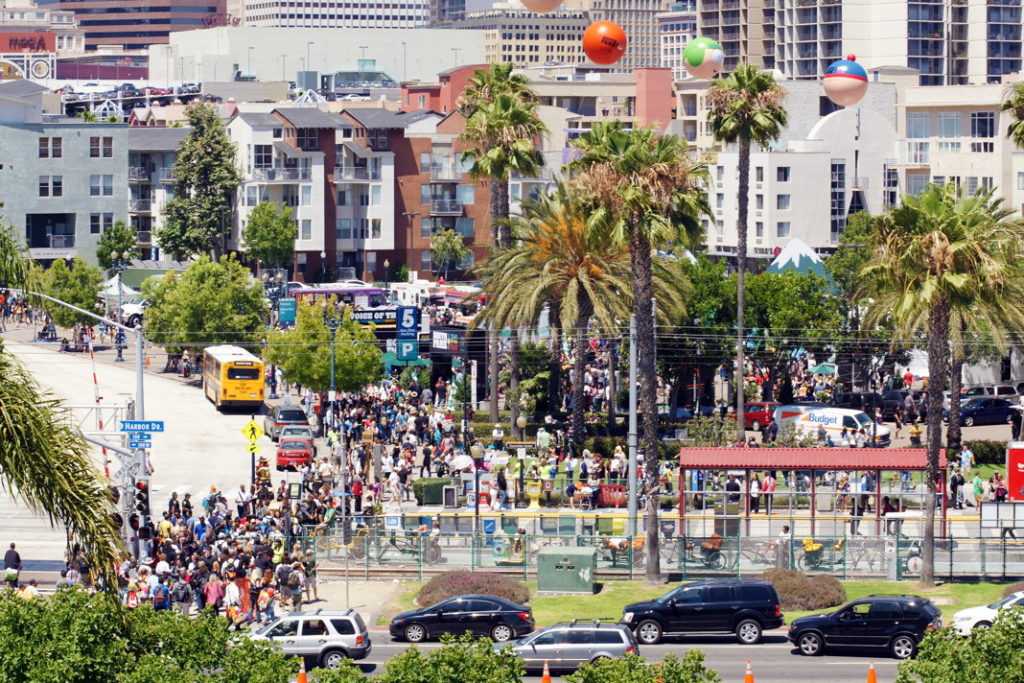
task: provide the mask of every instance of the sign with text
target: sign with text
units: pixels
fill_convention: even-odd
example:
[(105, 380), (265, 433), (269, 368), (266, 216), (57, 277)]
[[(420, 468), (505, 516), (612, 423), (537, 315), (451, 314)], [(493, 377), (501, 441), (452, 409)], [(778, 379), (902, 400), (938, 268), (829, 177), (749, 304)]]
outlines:
[(397, 308), (397, 320), (396, 324), (397, 328), (396, 337), (399, 339), (417, 339), (419, 330), (420, 312), (419, 308), (406, 306)]
[(47, 32), (33, 33), (16, 33), (0, 32), (0, 51), (5, 53), (24, 52), (40, 53), (47, 52), (55, 52), (55, 34)]
[(414, 339), (401, 339), (397, 341), (397, 349), (396, 356), (399, 361), (412, 361), (418, 359), (418, 340)]
[(120, 431), (125, 432), (164, 432), (164, 421), (149, 421), (143, 420), (139, 421), (131, 420), (122, 420), (120, 426)]
[(396, 318), (398, 309), (394, 307), (375, 309), (352, 311), (351, 316), (352, 320), (361, 324), (366, 325), (371, 324), (393, 326), (396, 322)]
[(296, 320), (296, 312), (297, 306), (296, 299), (292, 298), (280, 299), (278, 303), (278, 318), (280, 323), (289, 323), (294, 324)]
[(1007, 449), (1007, 498), (1009, 501), (1024, 502), (1024, 442), (1012, 442)]

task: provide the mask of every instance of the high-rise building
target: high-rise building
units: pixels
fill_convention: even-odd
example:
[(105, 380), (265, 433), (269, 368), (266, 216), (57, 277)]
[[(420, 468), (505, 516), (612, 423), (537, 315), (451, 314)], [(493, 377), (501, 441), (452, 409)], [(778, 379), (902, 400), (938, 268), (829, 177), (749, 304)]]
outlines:
[(358, 3), (330, 3), (308, 0), (247, 0), (245, 4), (245, 22), (246, 26), (265, 27), (339, 28), (410, 28), (427, 26), (430, 18), (430, 9), (426, 0), (412, 0), (400, 3), (387, 0), (374, 0)]
[(641, 67), (661, 67), (658, 15), (668, 10), (672, 0), (566, 0), (563, 6), (568, 9), (582, 9), (587, 11), (591, 21), (607, 20), (618, 24), (624, 31), (627, 37), (627, 49), (622, 59), (611, 67), (613, 71), (628, 72)]
[(721, 43), (725, 56), (723, 73), (734, 71), (738, 64), (745, 63), (768, 69), (775, 68), (773, 32), (776, 0), (698, 0), (698, 34)]
[(587, 61), (582, 48), (583, 34), (590, 22), (586, 12), (575, 10), (564, 10), (543, 14), (535, 13), (522, 8), (520, 4), (503, 3), (487, 11), (471, 13), (464, 19), (454, 22), (453, 28), (484, 30), (485, 58), (488, 63), (511, 63), (521, 66), (535, 66), (547, 64), (581, 64)]
[(429, 0), (429, 13), (430, 25), (436, 27), (448, 27), (454, 22), (465, 18), (466, 14), (466, 0)]
[(658, 23), (661, 60), (660, 66), (672, 69), (674, 79), (678, 80), (686, 77), (682, 54), (686, 44), (697, 36), (696, 0), (683, 0), (685, 1), (672, 3), (668, 11), (657, 15)]

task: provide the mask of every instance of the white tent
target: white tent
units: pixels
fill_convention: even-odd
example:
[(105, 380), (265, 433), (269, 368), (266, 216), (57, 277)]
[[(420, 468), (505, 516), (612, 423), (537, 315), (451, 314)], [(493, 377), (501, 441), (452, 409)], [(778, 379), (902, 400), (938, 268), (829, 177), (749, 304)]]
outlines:
[[(116, 299), (119, 295), (119, 278), (115, 275), (103, 284), (99, 294), (102, 299)], [(139, 295), (139, 292), (120, 282), (120, 296), (123, 303)]]

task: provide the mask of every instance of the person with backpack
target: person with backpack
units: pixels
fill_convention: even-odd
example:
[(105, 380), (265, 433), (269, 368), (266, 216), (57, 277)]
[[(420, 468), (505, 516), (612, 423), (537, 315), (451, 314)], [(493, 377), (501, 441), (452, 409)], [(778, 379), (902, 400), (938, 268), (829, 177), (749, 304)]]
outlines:
[(171, 599), (181, 613), (186, 617), (190, 615), (194, 594), (186, 576), (183, 576), (179, 578), (171, 592)]
[(301, 561), (294, 561), (291, 566), (291, 572), (287, 575), (285, 596), (290, 599), (292, 612), (297, 612), (301, 611), (303, 599), (303, 595), (305, 580)]
[(156, 585), (153, 587), (151, 595), (152, 605), (154, 610), (170, 610), (172, 606), (172, 601), (170, 589), (166, 586), (164, 575), (159, 575), (156, 580)]

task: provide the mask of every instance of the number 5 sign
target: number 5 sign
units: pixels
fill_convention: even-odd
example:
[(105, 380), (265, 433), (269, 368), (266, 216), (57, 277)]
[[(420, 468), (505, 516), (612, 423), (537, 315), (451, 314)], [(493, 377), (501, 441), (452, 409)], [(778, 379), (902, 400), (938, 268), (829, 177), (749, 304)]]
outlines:
[(413, 307), (399, 307), (397, 310), (397, 323), (396, 327), (397, 331), (396, 336), (399, 339), (417, 339), (418, 337), (420, 322), (420, 312), (419, 308)]

